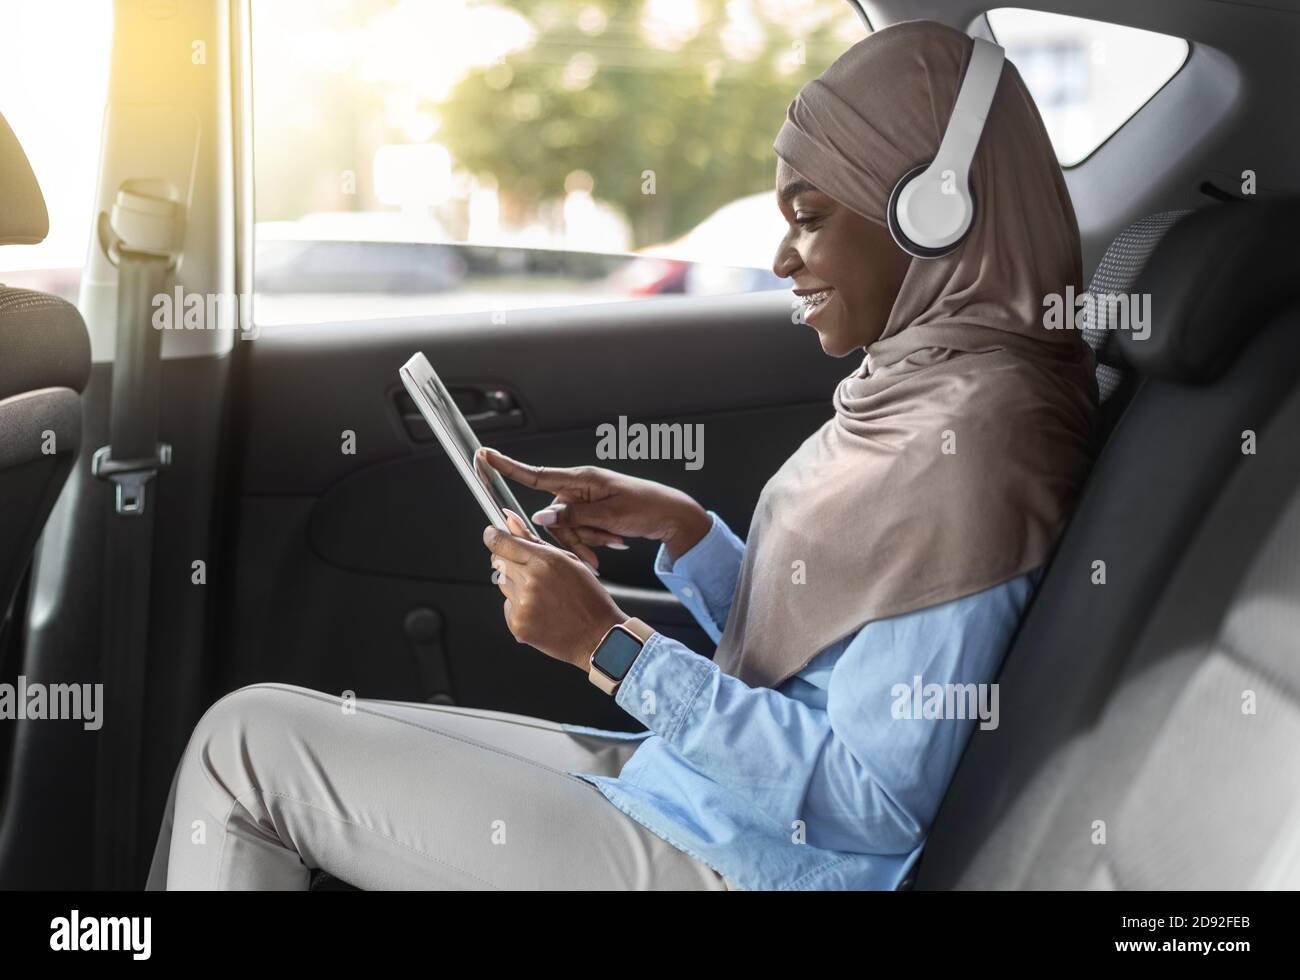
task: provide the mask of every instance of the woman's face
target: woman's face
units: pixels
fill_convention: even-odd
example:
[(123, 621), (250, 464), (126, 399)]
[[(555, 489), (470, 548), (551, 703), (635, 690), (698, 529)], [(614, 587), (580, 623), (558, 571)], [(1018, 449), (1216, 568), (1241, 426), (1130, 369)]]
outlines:
[(897, 247), (886, 228), (865, 218), (809, 184), (783, 160), (777, 158), (776, 189), (778, 204), (789, 225), (772, 267), (776, 276), (793, 278), (794, 293), (806, 299), (805, 321), (816, 330), (825, 353), (839, 358), (872, 344), (882, 333), (912, 257)]

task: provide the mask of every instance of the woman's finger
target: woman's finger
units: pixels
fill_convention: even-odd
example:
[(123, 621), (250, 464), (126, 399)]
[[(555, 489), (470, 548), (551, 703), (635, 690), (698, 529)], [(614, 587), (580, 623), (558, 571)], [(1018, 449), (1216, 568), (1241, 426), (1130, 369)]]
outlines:
[(550, 532), (561, 547), (571, 551), (580, 544), (572, 529), (560, 528)]
[(558, 527), (575, 527), (586, 526), (601, 529), (607, 528), (618, 521), (619, 517), (617, 511), (619, 504), (615, 497), (605, 497), (595, 501), (559, 500), (536, 512), (532, 517), (534, 523), (552, 530)]
[(506, 518), (507, 524), (513, 534), (538, 543), (543, 543), (541, 539), (535, 534), (531, 530), (518, 514), (507, 508), (502, 508)]
[(573, 532), (582, 543), (592, 547), (608, 547), (618, 550), (626, 550), (627, 546), (623, 538), (618, 534), (591, 527), (581, 526), (573, 529)]
[(548, 546), (544, 544), (504, 531), (492, 525), (488, 525), (483, 532), (483, 542), (493, 554), (519, 566), (525, 566), (540, 559)]
[(572, 552), (594, 567), (598, 568), (599, 560), (595, 552), (580, 539), (576, 528), (560, 527), (552, 531), (557, 540), (568, 550)]
[(563, 489), (586, 485), (588, 481), (579, 476), (576, 469), (538, 466), (518, 461), (487, 447), (477, 450), (476, 457), (480, 457), (505, 477), (527, 486), (555, 493)]
[(575, 543), (571, 550), (586, 562), (594, 568), (599, 568), (599, 559), (596, 553), (589, 547), (579, 541)]

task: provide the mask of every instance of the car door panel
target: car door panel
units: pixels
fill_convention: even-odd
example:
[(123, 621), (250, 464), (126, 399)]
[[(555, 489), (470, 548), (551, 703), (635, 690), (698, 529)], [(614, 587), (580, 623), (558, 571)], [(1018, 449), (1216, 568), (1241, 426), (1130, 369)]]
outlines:
[[(743, 537), (760, 488), (790, 452), (831, 415), (830, 395), (837, 380), (857, 365), (826, 358), (809, 328), (791, 322), (788, 292), (744, 296), (641, 301), (578, 308), (510, 312), (500, 324), (483, 315), (279, 328), (252, 341), (242, 367), (238, 531), (229, 559), (236, 566), (224, 655), (225, 687), (271, 678), (366, 697), (424, 699), (432, 678), (449, 677), (458, 703), (615, 727), (634, 727), (629, 718), (566, 667), (519, 646), (508, 632), (481, 539), (485, 520), (437, 443), (415, 424), (397, 393), (396, 370), (414, 351), (424, 350), (449, 387), (468, 394), (505, 390), (521, 421), (501, 428), (488, 412), (480, 440), (524, 461), (553, 466), (597, 464), (677, 486), (717, 512)], [(601, 577), (623, 608), (708, 656), (713, 644), (652, 574), (654, 545), (637, 541), (627, 552), (601, 550)], [(702, 465), (691, 469), (683, 459), (598, 459), (598, 425), (626, 420), (702, 426)], [(530, 511), (549, 502), (551, 495), (516, 486), (521, 505)], [(350, 434), (356, 452), (344, 452)]]

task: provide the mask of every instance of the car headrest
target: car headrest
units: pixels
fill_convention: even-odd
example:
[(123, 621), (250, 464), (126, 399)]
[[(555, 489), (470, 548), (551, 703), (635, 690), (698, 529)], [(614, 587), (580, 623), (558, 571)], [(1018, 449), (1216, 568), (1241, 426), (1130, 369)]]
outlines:
[(41, 190), (25, 153), (7, 122), (0, 115), (0, 244), (34, 244), (44, 240), (48, 233), (48, 214)]
[(0, 286), (0, 350), (5, 354), (0, 359), (0, 402), (13, 396), (46, 388), (63, 387), (79, 392), (84, 391), (91, 370), (91, 353), (89, 339), (83, 319), (74, 305), (56, 296), (27, 289)]
[[(1184, 209), (1159, 212), (1139, 219), (1126, 228), (1112, 241), (1094, 272), (1087, 291), (1090, 296), (1128, 295), (1133, 292), (1136, 282), (1151, 255), (1170, 228), (1192, 211)], [(1123, 356), (1110, 342), (1113, 331), (1108, 329), (1109, 321), (1099, 317), (1105, 307), (1085, 305), (1082, 335), (1096, 355), (1096, 377), (1100, 402), (1106, 402), (1121, 386), (1126, 372), (1122, 370)]]
[(1136, 281), (1136, 300), (1150, 296), (1148, 329), (1118, 329), (1115, 339), (1126, 363), (1145, 375), (1182, 383), (1204, 383), (1214, 380), (1288, 299), (1300, 297), (1300, 263), (1293, 245), (1300, 214), (1300, 199), (1224, 203), (1197, 211), (1177, 222), (1166, 234)]

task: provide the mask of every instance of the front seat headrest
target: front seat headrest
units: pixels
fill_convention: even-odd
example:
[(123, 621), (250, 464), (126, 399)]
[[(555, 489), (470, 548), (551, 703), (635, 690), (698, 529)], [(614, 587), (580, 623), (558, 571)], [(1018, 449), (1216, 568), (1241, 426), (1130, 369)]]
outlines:
[(41, 190), (27, 157), (8, 123), (0, 115), (0, 244), (35, 244), (44, 240), (49, 230), (48, 214)]
[(1184, 383), (1206, 383), (1214, 380), (1287, 300), (1300, 296), (1300, 263), (1293, 244), (1300, 218), (1300, 198), (1261, 202), (1225, 203), (1197, 211), (1179, 221), (1167, 232), (1136, 282), (1137, 295), (1150, 297), (1149, 335), (1142, 337), (1142, 331), (1120, 330), (1115, 338), (1126, 362), (1144, 375)]

